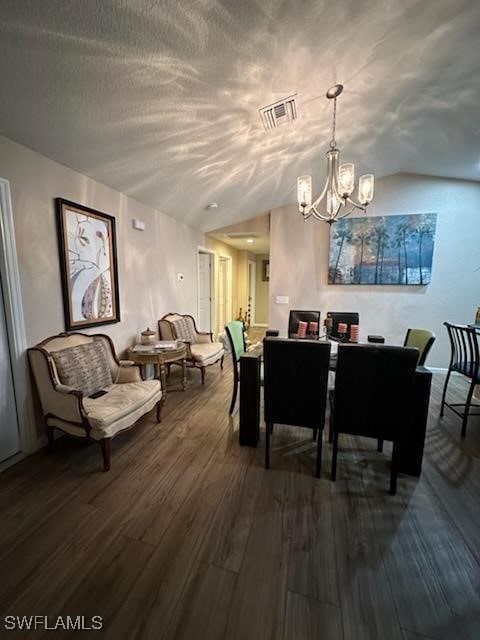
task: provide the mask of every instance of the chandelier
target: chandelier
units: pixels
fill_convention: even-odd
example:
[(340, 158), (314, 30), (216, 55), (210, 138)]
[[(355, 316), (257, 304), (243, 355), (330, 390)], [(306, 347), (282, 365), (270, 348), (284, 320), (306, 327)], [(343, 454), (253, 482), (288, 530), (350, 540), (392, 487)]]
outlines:
[(354, 201), (351, 197), (355, 187), (355, 171), (354, 164), (350, 163), (339, 164), (340, 154), (335, 138), (336, 122), (337, 99), (343, 90), (343, 85), (337, 83), (327, 91), (326, 97), (333, 101), (332, 138), (329, 145), (330, 149), (326, 152), (327, 162), (327, 179), (323, 191), (316, 200), (312, 203), (312, 178), (309, 174), (297, 178), (297, 197), (300, 211), (305, 221), (312, 216), (317, 219), (326, 221), (330, 224), (337, 220), (347, 216), (357, 209), (365, 212), (374, 195), (374, 174), (365, 174), (360, 177), (358, 185), (358, 202)]

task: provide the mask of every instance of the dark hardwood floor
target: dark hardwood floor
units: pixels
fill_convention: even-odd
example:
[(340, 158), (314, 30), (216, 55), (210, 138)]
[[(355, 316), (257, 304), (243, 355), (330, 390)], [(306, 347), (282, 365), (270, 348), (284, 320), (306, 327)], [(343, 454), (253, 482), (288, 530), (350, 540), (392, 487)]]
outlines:
[[(388, 495), (390, 446), (380, 455), (373, 441), (341, 436), (337, 483), (330, 483), (330, 446), (325, 444), (321, 480), (313, 478), (315, 447), (307, 430), (275, 427), (271, 471), (263, 470), (263, 443), (257, 450), (238, 447), (238, 416), (228, 417), (232, 373), (228, 365), (222, 373), (218, 367), (208, 368), (205, 387), (200, 386), (200, 372), (190, 371), (188, 392), (169, 392), (161, 425), (155, 424), (153, 415), (113, 442), (112, 471), (102, 473), (99, 447), (62, 438), (53, 453), (39, 452), (0, 475), (0, 637), (103, 637), (115, 640), (221, 640), (476, 640), (480, 639), (480, 418), (471, 418), (466, 440), (460, 439), (460, 420), (447, 409), (444, 419), (437, 418), (443, 376), (435, 374), (422, 479), (400, 476), (396, 497)], [(4, 632), (4, 616), (79, 616), (103, 618), (103, 631)], [(460, 378), (453, 386), (459, 393), (465, 386)]]

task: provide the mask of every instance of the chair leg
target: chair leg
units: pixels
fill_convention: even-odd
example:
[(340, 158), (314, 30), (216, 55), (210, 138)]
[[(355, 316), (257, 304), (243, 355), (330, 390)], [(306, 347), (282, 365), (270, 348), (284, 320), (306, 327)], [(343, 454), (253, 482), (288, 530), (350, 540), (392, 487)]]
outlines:
[(203, 386), (205, 383), (205, 367), (201, 367), (201, 382)]
[(393, 445), (391, 465), (390, 489), (391, 495), (395, 495), (397, 488), (397, 478), (398, 470), (397, 472), (398, 462), (398, 456), (397, 443), (394, 441)]
[(47, 441), (48, 439), (47, 449), (49, 452), (53, 451), (54, 443), (54, 428), (50, 426), (47, 426)]
[(466, 435), (466, 431), (469, 414), (469, 411), (472, 399), (474, 388), (475, 390), (475, 380), (472, 380), (467, 397), (462, 423), (461, 437), (464, 438)]
[(99, 441), (102, 452), (103, 461), (104, 467), (105, 472), (109, 471), (110, 467), (111, 449), (111, 438), (105, 438)]
[(223, 371), (224, 360), (224, 356), (222, 355), (220, 362), (220, 367)]
[(317, 439), (318, 429), (313, 429), (313, 436), (312, 440), (315, 442)]
[(382, 439), (378, 439), (377, 442), (377, 452), (383, 452), (383, 448), (384, 440)]
[(336, 431), (333, 435), (333, 448), (332, 452), (331, 475), (331, 480), (334, 481), (336, 480), (337, 456), (338, 450), (338, 436), (340, 435)]
[(236, 402), (238, 390), (238, 380), (234, 378), (234, 385), (233, 389), (231, 402), (229, 412), (230, 415), (234, 414), (233, 413)]
[[(322, 431), (318, 434), (317, 449), (316, 470), (316, 478), (320, 478), (321, 473), (321, 469), (322, 447)], [(315, 433), (317, 433), (317, 430), (315, 430)]]
[(266, 423), (266, 430), (265, 428), (266, 435), (265, 456), (265, 469), (269, 469), (270, 463), (270, 436), (272, 432), (273, 424), (269, 423)]
[(330, 409), (329, 428), (329, 433), (328, 442), (331, 444), (333, 441), (333, 408)]
[(442, 395), (440, 413), (441, 418), (444, 414), (444, 409), (446, 394), (447, 388), (451, 373), (451, 370), (449, 369), (447, 374)]
[(156, 405), (156, 415), (157, 423), (160, 423), (161, 421), (161, 411), (163, 404), (163, 397)]

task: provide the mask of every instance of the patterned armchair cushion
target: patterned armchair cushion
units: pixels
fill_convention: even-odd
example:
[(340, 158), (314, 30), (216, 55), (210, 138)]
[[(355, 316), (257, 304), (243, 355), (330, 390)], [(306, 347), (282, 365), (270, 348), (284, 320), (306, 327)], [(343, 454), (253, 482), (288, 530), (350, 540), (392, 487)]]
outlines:
[(111, 386), (113, 382), (111, 373), (104, 347), (100, 342), (92, 342), (51, 352), (60, 382), (64, 385), (83, 392), (84, 396), (87, 397), (98, 391)]
[(196, 343), (197, 339), (197, 335), (191, 318), (182, 316), (173, 320), (172, 322), (175, 328), (175, 331), (179, 340), (181, 340), (192, 343)]

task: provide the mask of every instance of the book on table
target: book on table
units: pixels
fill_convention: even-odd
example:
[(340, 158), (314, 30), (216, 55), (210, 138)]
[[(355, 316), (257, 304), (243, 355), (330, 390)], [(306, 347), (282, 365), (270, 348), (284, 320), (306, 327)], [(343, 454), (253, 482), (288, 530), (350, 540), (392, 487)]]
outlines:
[(176, 340), (162, 340), (151, 344), (150, 345), (136, 344), (131, 350), (138, 353), (144, 352), (144, 353), (160, 351), (169, 350), (173, 350), (177, 348), (178, 344)]

